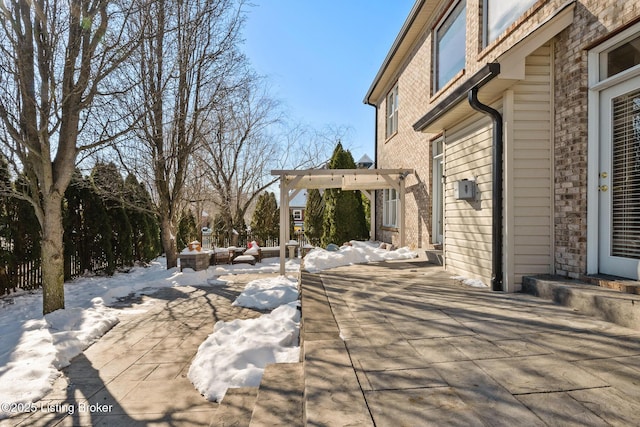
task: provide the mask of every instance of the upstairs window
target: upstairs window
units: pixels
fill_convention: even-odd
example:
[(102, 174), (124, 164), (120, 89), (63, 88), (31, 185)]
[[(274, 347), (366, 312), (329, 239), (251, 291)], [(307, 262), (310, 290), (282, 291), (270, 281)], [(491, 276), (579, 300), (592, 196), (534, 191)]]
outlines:
[(538, 0), (483, 0), (484, 46), (488, 46), (492, 42), (498, 38), (506, 29), (529, 9)]
[(385, 137), (388, 138), (397, 132), (398, 128), (398, 86), (396, 85), (390, 92), (387, 96), (386, 101), (386, 130)]
[(464, 69), (465, 64), (466, 42), (466, 1), (459, 1), (449, 12), (441, 23), (435, 29), (435, 51), (434, 59), (435, 67), (434, 80), (435, 92), (439, 91), (461, 71)]

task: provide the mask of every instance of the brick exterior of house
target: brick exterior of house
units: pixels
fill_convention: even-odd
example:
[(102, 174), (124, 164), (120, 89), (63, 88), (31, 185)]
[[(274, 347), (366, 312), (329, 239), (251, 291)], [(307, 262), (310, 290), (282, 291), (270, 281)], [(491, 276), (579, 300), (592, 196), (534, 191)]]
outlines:
[[(553, 239), (550, 272), (571, 277), (579, 277), (587, 272), (587, 237), (589, 224), (587, 219), (588, 145), (588, 48), (640, 20), (640, 3), (628, 0), (581, 0), (568, 3), (564, 0), (539, 0), (489, 45), (483, 48), (481, 35), (483, 0), (467, 0), (466, 5), (466, 60), (464, 72), (438, 93), (433, 93), (431, 80), (433, 29), (454, 2), (448, 0), (440, 2), (418, 0), (396, 42), (396, 62), (389, 60), (376, 78), (365, 100), (377, 109), (377, 155), (376, 164), (378, 168), (415, 168), (415, 175), (407, 177), (406, 236), (408, 245), (415, 249), (432, 247), (432, 141), (439, 136), (433, 133), (415, 132), (413, 125), (486, 64), (497, 61), (533, 30), (543, 25), (559, 10), (573, 2), (573, 23), (550, 39), (553, 76), (551, 143), (554, 171), (552, 186)], [(386, 95), (397, 83), (399, 96), (398, 132), (385, 139)], [(397, 243), (397, 230), (382, 228), (382, 211), (377, 209), (377, 239)], [(412, 27), (420, 26), (419, 32), (411, 32)], [(378, 193), (378, 207), (383, 205)]]

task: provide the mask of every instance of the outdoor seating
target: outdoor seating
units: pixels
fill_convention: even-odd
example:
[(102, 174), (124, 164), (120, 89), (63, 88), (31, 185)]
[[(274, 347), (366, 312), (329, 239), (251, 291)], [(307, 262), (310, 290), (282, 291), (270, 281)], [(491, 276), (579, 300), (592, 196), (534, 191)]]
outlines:
[(248, 264), (255, 265), (256, 261), (255, 257), (252, 255), (240, 255), (233, 258), (232, 263), (233, 264), (247, 263)]
[(232, 258), (230, 252), (227, 248), (214, 248), (211, 257), (210, 265), (231, 264)]

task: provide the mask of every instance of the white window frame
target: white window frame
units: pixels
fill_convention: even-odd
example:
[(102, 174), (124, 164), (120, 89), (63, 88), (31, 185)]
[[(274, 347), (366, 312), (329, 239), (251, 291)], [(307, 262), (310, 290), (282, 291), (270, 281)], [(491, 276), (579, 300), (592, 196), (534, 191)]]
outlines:
[(390, 188), (392, 189), (383, 189), (383, 226), (391, 228), (398, 228), (398, 217), (399, 195), (396, 189)]
[(303, 220), (302, 211), (301, 209), (294, 209), (292, 214), (295, 221), (301, 221)]
[(395, 134), (398, 130), (398, 105), (399, 101), (398, 90), (398, 85), (396, 84), (386, 97), (386, 126), (385, 137), (389, 138)]
[(432, 154), (432, 243), (442, 244), (444, 240), (444, 187), (443, 183), (444, 177), (444, 139), (441, 137), (433, 141)]
[[(433, 83), (434, 93), (439, 91), (445, 87), (456, 75), (465, 69), (466, 63), (466, 0), (461, 0), (452, 5), (443, 18), (433, 30), (433, 38), (434, 42), (433, 55)], [(440, 68), (441, 64), (440, 57), (440, 41), (446, 36), (456, 20), (461, 17), (463, 18), (465, 31), (464, 38), (464, 48), (462, 52), (464, 60), (460, 69), (445, 81), (440, 82), (440, 76), (441, 72)], [(445, 52), (448, 57), (458, 52)], [(444, 27), (444, 32), (441, 36), (439, 33)]]
[[(517, 21), (521, 16), (535, 4), (538, 0), (483, 0), (482, 14), (483, 26), (483, 46), (485, 47), (489, 45), (500, 37), (510, 25)], [(491, 31), (489, 20), (490, 12), (494, 11), (498, 7), (502, 9), (501, 24)]]

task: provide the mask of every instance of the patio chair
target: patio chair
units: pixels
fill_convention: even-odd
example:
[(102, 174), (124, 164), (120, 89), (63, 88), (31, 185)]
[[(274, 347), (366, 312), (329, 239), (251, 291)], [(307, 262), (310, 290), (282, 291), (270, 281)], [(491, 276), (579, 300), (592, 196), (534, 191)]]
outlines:
[(211, 256), (211, 260), (210, 265), (231, 264), (232, 258), (228, 248), (218, 248), (214, 247), (213, 252)]

